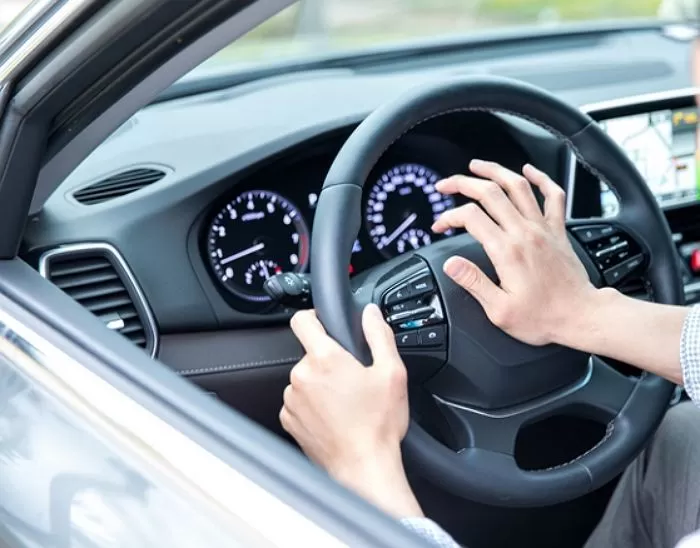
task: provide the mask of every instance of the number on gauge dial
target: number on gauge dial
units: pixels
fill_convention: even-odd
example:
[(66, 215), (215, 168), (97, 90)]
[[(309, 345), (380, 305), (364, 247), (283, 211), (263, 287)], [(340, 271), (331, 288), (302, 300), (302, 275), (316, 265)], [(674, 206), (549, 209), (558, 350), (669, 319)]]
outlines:
[(443, 211), (453, 208), (455, 204), (453, 197), (440, 194), (435, 189), (435, 185), (441, 178), (439, 174), (424, 165), (409, 163), (398, 165), (382, 174), (370, 190), (365, 209), (365, 225), (371, 239), (378, 251), (387, 258), (430, 244), (432, 240), (430, 227), (434, 221)]

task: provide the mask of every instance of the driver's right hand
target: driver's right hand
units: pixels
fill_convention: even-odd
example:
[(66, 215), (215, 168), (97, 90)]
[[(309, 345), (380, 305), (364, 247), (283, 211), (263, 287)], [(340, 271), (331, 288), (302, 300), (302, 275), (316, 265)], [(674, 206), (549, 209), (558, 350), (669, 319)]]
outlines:
[[(474, 160), (469, 165), (472, 173), (480, 178), (457, 175), (439, 182), (436, 189), (445, 194), (461, 194), (475, 201), (444, 213), (433, 225), (434, 232), (442, 233), (451, 228), (464, 228), (482, 244), (498, 275), (500, 286), (489, 279), (479, 267), (462, 257), (452, 257), (443, 264), (446, 274), (467, 291), (480, 303), (491, 321), (513, 337), (530, 344), (539, 345), (559, 342), (569, 337), (572, 329), (576, 329), (577, 319), (586, 314), (596, 290), (570, 244), (565, 225), (565, 195), (563, 190), (544, 173), (528, 164), (520, 175), (496, 163)], [(535, 198), (532, 185), (537, 186), (544, 197), (544, 213)]]

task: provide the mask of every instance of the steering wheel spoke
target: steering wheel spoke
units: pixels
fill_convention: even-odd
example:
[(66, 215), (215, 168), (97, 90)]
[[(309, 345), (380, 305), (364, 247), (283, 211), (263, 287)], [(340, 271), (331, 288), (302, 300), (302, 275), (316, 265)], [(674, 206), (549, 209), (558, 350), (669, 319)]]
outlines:
[(641, 239), (632, 235), (632, 231), (621, 222), (601, 219), (589, 219), (584, 221), (569, 221), (567, 225), (570, 232), (577, 244), (576, 248), (580, 257), (589, 269), (589, 275), (593, 274), (591, 279), (599, 279), (599, 285), (617, 287), (635, 276), (644, 275), (649, 262), (649, 253)]
[(615, 418), (628, 400), (635, 386), (637, 381), (618, 372), (598, 357), (592, 356), (584, 376), (571, 385), (532, 401), (502, 409), (482, 409), (448, 401), (438, 396), (434, 396), (436, 403), (447, 423), (450, 431), (450, 441), (452, 448), (458, 451), (475, 448), (483, 449), (509, 455), (514, 453), (517, 435), (523, 427), (554, 415), (567, 413), (586, 417), (607, 423)]

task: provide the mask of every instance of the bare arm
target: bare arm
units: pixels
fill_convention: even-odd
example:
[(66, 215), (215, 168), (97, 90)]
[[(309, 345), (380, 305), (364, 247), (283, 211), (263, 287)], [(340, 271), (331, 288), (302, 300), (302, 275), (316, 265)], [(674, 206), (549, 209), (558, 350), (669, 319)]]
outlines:
[(633, 299), (611, 289), (601, 289), (591, 300), (584, 314), (573, 318), (570, 324), (562, 327), (556, 338), (558, 343), (587, 352), (616, 359), (664, 377), (677, 384), (682, 384), (683, 380), (680, 363), (680, 346), (681, 334), (687, 311), (685, 307), (661, 305)]

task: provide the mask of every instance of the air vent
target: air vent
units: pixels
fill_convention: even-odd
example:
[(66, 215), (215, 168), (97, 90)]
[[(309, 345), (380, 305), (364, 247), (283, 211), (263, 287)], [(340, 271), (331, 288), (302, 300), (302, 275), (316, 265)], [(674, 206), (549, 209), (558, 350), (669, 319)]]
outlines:
[(127, 265), (119, 253), (109, 244), (78, 244), (55, 249), (44, 254), (40, 260), (40, 273), (47, 279), (104, 322), (107, 327), (123, 335), (136, 345), (154, 355), (157, 344), (157, 333), (151, 312)]
[(165, 172), (157, 169), (147, 168), (140, 168), (124, 171), (87, 186), (73, 193), (74, 198), (79, 202), (85, 205), (94, 205), (127, 195), (143, 188), (160, 180), (165, 176)]

